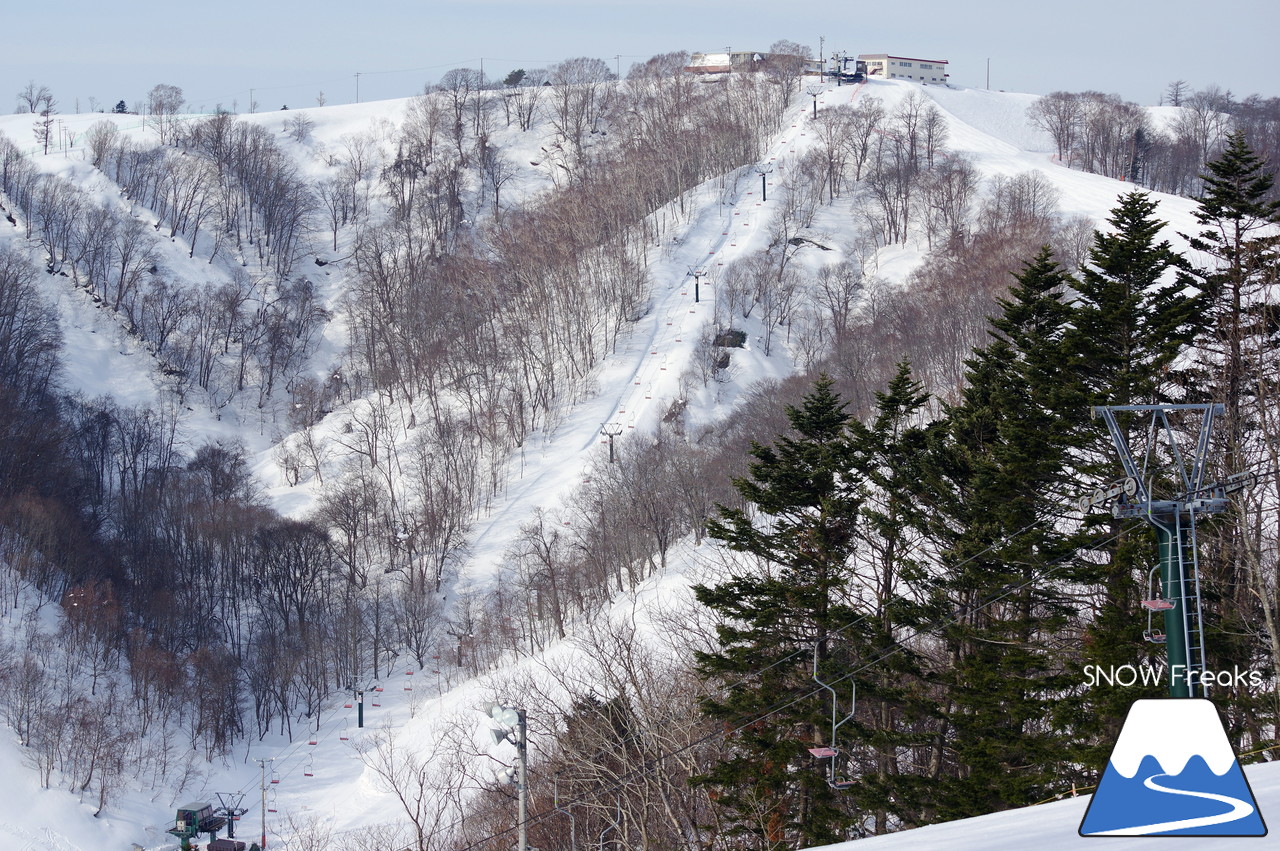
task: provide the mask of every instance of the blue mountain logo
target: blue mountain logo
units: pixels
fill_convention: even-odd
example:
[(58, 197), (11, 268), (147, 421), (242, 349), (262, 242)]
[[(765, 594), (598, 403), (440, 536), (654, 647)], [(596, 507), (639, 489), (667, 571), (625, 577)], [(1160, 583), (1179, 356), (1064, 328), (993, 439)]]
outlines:
[(1204, 699), (1136, 700), (1129, 712), (1106, 769), (1078, 830), (1081, 836), (1264, 836), (1268, 833), (1251, 790), (1228, 741), (1220, 718), (1212, 703)]

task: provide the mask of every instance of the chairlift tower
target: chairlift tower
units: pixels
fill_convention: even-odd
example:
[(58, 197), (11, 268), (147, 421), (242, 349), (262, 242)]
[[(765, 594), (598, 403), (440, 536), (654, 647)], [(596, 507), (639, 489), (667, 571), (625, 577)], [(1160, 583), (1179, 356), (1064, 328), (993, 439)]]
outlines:
[[(1141, 601), (1151, 617), (1157, 612), (1163, 612), (1164, 632), (1149, 627), (1143, 638), (1166, 646), (1170, 698), (1205, 697), (1203, 675), (1206, 667), (1197, 548), (1197, 518), (1226, 511), (1231, 484), (1203, 484), (1214, 417), (1223, 413), (1222, 404), (1183, 404), (1173, 405), (1101, 406), (1092, 408), (1093, 415), (1104, 419), (1127, 477), (1080, 500), (1079, 507), (1086, 512), (1094, 506), (1111, 502), (1115, 517), (1141, 519), (1155, 530), (1158, 545), (1160, 586), (1155, 598)], [(1170, 413), (1200, 414), (1199, 432), (1190, 458), (1182, 451), (1170, 420)], [(1117, 421), (1117, 412), (1149, 417), (1145, 446), (1137, 459)], [(1159, 484), (1180, 487), (1181, 493), (1160, 500), (1151, 491)], [(1164, 442), (1164, 452), (1157, 452)]]

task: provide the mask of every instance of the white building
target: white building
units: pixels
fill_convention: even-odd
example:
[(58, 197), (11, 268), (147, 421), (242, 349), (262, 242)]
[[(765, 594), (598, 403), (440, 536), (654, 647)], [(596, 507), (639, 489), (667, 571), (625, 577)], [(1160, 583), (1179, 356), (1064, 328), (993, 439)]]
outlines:
[(948, 64), (947, 60), (926, 60), (882, 54), (862, 54), (857, 57), (859, 61), (865, 61), (868, 78), (899, 79), (925, 83), (946, 83), (948, 77), (947, 68)]
[(686, 72), (703, 74), (724, 73), (735, 71), (750, 70), (761, 60), (762, 54), (752, 51), (732, 51), (719, 53), (692, 53), (690, 65), (685, 68)]

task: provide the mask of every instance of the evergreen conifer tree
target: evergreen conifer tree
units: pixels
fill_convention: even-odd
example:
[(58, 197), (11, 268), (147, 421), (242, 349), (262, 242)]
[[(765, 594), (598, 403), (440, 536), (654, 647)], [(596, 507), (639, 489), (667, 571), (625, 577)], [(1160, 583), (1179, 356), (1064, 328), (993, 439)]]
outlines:
[(857, 782), (846, 794), (860, 812), (869, 814), (875, 834), (919, 823), (921, 807), (927, 799), (928, 779), (917, 768), (929, 761), (939, 714), (937, 690), (928, 681), (926, 661), (911, 643), (898, 644), (904, 630), (915, 631), (938, 614), (927, 606), (930, 577), (921, 559), (921, 506), (919, 488), (926, 429), (922, 422), (929, 396), (912, 374), (910, 364), (903, 361), (884, 392), (876, 393), (877, 406), (867, 425), (852, 419), (849, 425), (856, 469), (863, 484), (853, 573), (856, 586), (862, 590), (862, 615), (845, 633), (856, 664), (859, 714), (850, 732), (858, 744), (851, 772)]
[(1198, 235), (1187, 237), (1190, 247), (1209, 256), (1209, 263), (1196, 271), (1202, 295), (1200, 306), (1204, 329), (1196, 343), (1204, 353), (1193, 386), (1200, 388), (1200, 395), (1225, 404), (1224, 427), (1228, 472), (1237, 472), (1243, 458), (1243, 440), (1248, 427), (1245, 414), (1251, 395), (1249, 378), (1262, 349), (1274, 346), (1275, 306), (1270, 297), (1280, 265), (1280, 238), (1275, 227), (1280, 224), (1280, 200), (1268, 200), (1275, 176), (1249, 147), (1242, 132), (1229, 135), (1227, 146), (1219, 158), (1207, 164), (1208, 174), (1203, 175), (1205, 189), (1194, 215), (1201, 228)]
[[(1092, 406), (1152, 404), (1168, 401), (1174, 378), (1171, 371), (1196, 331), (1196, 301), (1186, 290), (1185, 261), (1159, 235), (1165, 224), (1155, 217), (1157, 203), (1147, 194), (1136, 190), (1123, 196), (1109, 218), (1110, 230), (1096, 233), (1088, 264), (1081, 270), (1071, 305), (1070, 328), (1063, 338), (1071, 365), (1067, 390), (1079, 395), (1066, 403), (1064, 427), (1080, 432), (1080, 450), (1073, 462), (1079, 472), (1081, 492), (1118, 477), (1119, 468), (1110, 435), (1088, 416)], [(1069, 575), (1091, 590), (1092, 610), (1087, 615), (1076, 680), (1085, 682), (1083, 666), (1094, 665), (1109, 669), (1159, 660), (1159, 649), (1140, 640), (1145, 619), (1139, 601), (1145, 597), (1148, 570), (1156, 563), (1155, 541), (1146, 525), (1117, 521), (1099, 509), (1085, 518), (1094, 536), (1110, 542), (1092, 549)], [(1082, 743), (1077, 758), (1087, 771), (1076, 779), (1083, 784), (1097, 781), (1133, 699), (1161, 695), (1164, 689), (1157, 685), (1145, 691), (1099, 684), (1078, 694), (1079, 699), (1063, 710)], [(1122, 426), (1137, 418), (1120, 416)]]
[(852, 473), (852, 453), (846, 428), (849, 418), (829, 379), (822, 377), (798, 407), (786, 407), (791, 430), (772, 446), (753, 445), (750, 476), (734, 481), (745, 507), (720, 507), (720, 518), (708, 522), (708, 533), (745, 557), (726, 581), (714, 587), (696, 586), (696, 598), (720, 616), (718, 652), (698, 655), (699, 670), (722, 687), (704, 702), (704, 710), (731, 728), (723, 760), (702, 780), (714, 788), (717, 802), (729, 815), (731, 833), (755, 838), (748, 847), (772, 849), (839, 840), (850, 816), (806, 748), (829, 744), (830, 704), (825, 693), (816, 696), (812, 670), (815, 651), (821, 672), (831, 678), (833, 633), (856, 618), (849, 600), (849, 558), (854, 547), (859, 483)]
[[(1259, 431), (1258, 407), (1271, 394), (1263, 385), (1272, 379), (1280, 341), (1280, 308), (1275, 301), (1280, 274), (1280, 201), (1270, 200), (1275, 175), (1248, 145), (1242, 133), (1232, 133), (1221, 156), (1207, 164), (1203, 195), (1194, 214), (1201, 229), (1188, 239), (1189, 245), (1208, 259), (1194, 271), (1201, 294), (1202, 329), (1196, 341), (1198, 358), (1186, 391), (1191, 401), (1222, 402), (1225, 412), (1215, 427), (1219, 446), (1211, 476), (1219, 480), (1274, 465), (1275, 446), (1267, 446)], [(1237, 498), (1229, 515), (1202, 529), (1200, 544), (1206, 649), (1210, 668), (1221, 670), (1280, 667), (1275, 649), (1265, 654), (1265, 644), (1256, 639), (1259, 624), (1268, 624), (1271, 636), (1279, 628), (1280, 608), (1274, 598), (1275, 576), (1262, 573), (1268, 561), (1260, 551), (1257, 514), (1250, 518)], [(1218, 694), (1230, 694), (1230, 717), (1235, 736), (1250, 730), (1255, 741), (1268, 722), (1258, 713), (1257, 696), (1234, 686)]]
[(925, 525), (941, 560), (940, 588), (952, 620), (941, 635), (948, 665), (937, 674), (946, 687), (947, 764), (939, 766), (931, 817), (946, 820), (1030, 804), (1049, 794), (1059, 781), (1068, 752), (1054, 723), (1058, 699), (1072, 684), (1055, 640), (1075, 610), (1058, 583), (1043, 575), (1048, 564), (1071, 555), (1077, 542), (1061, 528), (1070, 488), (1067, 463), (1076, 438), (1061, 427), (1065, 407), (1077, 401), (1070, 389), (1063, 340), (1071, 313), (1063, 294), (1076, 282), (1055, 263), (1047, 247), (1023, 269), (993, 325), (993, 341), (968, 361), (967, 384), (961, 400), (932, 431), (927, 467), (931, 506)]

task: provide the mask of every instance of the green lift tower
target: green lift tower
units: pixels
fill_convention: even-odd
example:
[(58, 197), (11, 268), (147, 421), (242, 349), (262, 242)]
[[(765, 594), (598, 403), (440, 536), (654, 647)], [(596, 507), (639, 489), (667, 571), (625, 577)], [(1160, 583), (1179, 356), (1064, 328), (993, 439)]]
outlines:
[[(1166, 645), (1170, 696), (1176, 698), (1205, 697), (1202, 676), (1206, 668), (1196, 539), (1198, 519), (1225, 511), (1229, 504), (1227, 494), (1244, 482), (1204, 485), (1213, 421), (1223, 410), (1222, 404), (1182, 404), (1178, 405), (1102, 406), (1091, 409), (1095, 417), (1103, 417), (1122, 464), (1126, 477), (1080, 500), (1080, 507), (1085, 511), (1098, 504), (1111, 503), (1116, 517), (1140, 519), (1155, 529), (1159, 565), (1151, 571), (1152, 594), (1141, 603), (1149, 613), (1145, 640)], [(1170, 420), (1171, 413), (1186, 419), (1198, 414), (1199, 424), (1193, 444), (1185, 424), (1179, 431)], [(1127, 432), (1143, 442), (1136, 457), (1128, 441)], [(1164, 498), (1155, 497), (1154, 489), (1174, 491)], [(1155, 625), (1153, 617), (1163, 615), (1163, 630)], [(1145, 437), (1139, 437), (1139, 426), (1143, 426)]]

